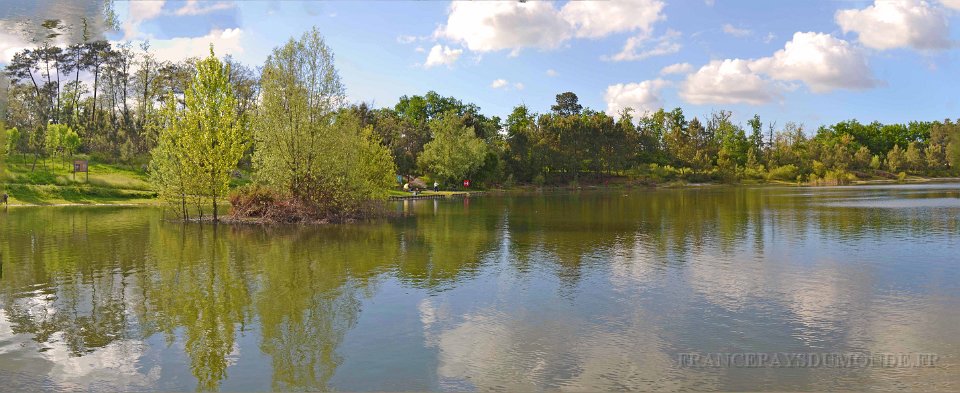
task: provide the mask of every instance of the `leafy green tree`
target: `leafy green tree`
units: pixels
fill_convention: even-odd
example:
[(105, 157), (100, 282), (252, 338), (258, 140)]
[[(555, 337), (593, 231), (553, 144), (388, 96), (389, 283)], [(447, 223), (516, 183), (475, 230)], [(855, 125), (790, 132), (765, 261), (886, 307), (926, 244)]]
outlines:
[(871, 156), (869, 148), (865, 146), (861, 146), (857, 151), (854, 156), (854, 166), (856, 169), (863, 170), (869, 168), (871, 163)]
[(5, 140), (4, 147), (7, 154), (14, 154), (19, 148), (21, 142), (22, 134), (16, 127), (7, 129), (3, 132)]
[(891, 172), (898, 172), (899, 169), (903, 168), (905, 162), (903, 150), (901, 149), (899, 145), (894, 145), (892, 149), (888, 152), (887, 157), (886, 163), (888, 168)]
[[(3, 183), (6, 177), (6, 164), (7, 158), (10, 152), (8, 138), (8, 133), (2, 120), (0, 120), (0, 183)], [(4, 191), (1, 188), (0, 191)]]
[(755, 157), (759, 158), (763, 156), (764, 141), (762, 131), (762, 124), (759, 115), (755, 114), (753, 118), (747, 121), (751, 128), (750, 142), (750, 146)]
[(346, 94), (334, 65), (333, 54), (316, 27), (299, 38), (275, 49), (266, 61), (261, 82), (261, 102), (254, 125), (255, 146), (253, 161), (256, 181), (322, 210), (329, 216), (353, 213), (369, 200), (383, 198), (387, 189), (393, 184), (396, 169), (389, 150), (370, 126), (364, 127), (361, 117), (349, 110), (342, 110)]
[(951, 167), (956, 171), (960, 166), (960, 133), (956, 133), (958, 134), (954, 134), (953, 140), (949, 143), (947, 147), (947, 151), (946, 155)]
[(551, 106), (551, 110), (556, 114), (560, 116), (568, 116), (580, 114), (583, 108), (579, 103), (577, 95), (572, 92), (565, 92), (556, 95), (556, 104)]
[(235, 98), (228, 78), (229, 70), (215, 55), (211, 46), (209, 56), (197, 63), (197, 73), (191, 85), (184, 93), (184, 107), (179, 110), (174, 102), (169, 101), (165, 111), (166, 123), (160, 137), (162, 145), (154, 155), (157, 184), (161, 196), (180, 195), (185, 199), (188, 195), (197, 199), (198, 215), (202, 218), (201, 202), (206, 201), (212, 205), (213, 221), (219, 221), (219, 204), (224, 200), (229, 188), (230, 178), (249, 142), (244, 125), (236, 112)]
[(173, 207), (178, 216), (184, 219), (189, 219), (189, 211), (187, 205), (193, 191), (193, 182), (196, 178), (191, 171), (194, 167), (186, 165), (186, 158), (188, 154), (183, 127), (183, 111), (178, 108), (177, 102), (172, 92), (167, 98), (156, 120), (156, 127), (159, 131), (157, 145), (151, 152), (150, 173), (151, 182), (157, 190), (159, 198)]
[(534, 162), (534, 143), (536, 143), (536, 114), (532, 113), (526, 105), (519, 105), (513, 109), (506, 122), (507, 137), (506, 162), (507, 168), (519, 181), (530, 182), (540, 171), (539, 165)]
[(327, 172), (330, 158), (336, 145), (336, 131), (332, 126), (336, 112), (342, 108), (345, 98), (345, 91), (334, 63), (333, 53), (317, 29), (313, 28), (301, 36), (299, 40), (291, 39), (281, 47), (275, 48), (266, 60), (261, 80), (261, 103), (254, 125), (255, 150), (253, 160), (257, 181), (282, 191), (292, 193), (296, 198), (310, 199), (323, 187), (332, 186), (324, 183), (333, 174)]
[(904, 155), (904, 159), (908, 168), (911, 170), (919, 172), (923, 170), (925, 165), (924, 155), (919, 146), (918, 142), (910, 142), (908, 146)]
[(473, 129), (464, 125), (462, 119), (454, 114), (450, 113), (431, 123), (431, 130), (435, 138), (424, 146), (424, 150), (418, 160), (419, 165), (426, 171), (447, 182), (456, 182), (465, 178), (483, 165), (487, 151), (487, 147), (483, 140), (477, 138)]
[(880, 157), (881, 156), (875, 155), (871, 158), (870, 164), (870, 168), (875, 170), (879, 170), (882, 166), (882, 161)]

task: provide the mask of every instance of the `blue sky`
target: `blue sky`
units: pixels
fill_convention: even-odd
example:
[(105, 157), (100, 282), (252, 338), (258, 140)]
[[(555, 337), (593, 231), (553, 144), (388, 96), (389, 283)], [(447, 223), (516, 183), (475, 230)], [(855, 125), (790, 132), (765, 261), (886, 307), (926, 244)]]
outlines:
[(733, 1), (614, 0), (569, 2), (494, 2), (454, 3), (438, 1), (320, 2), (116, 1), (115, 8), (123, 29), (108, 36), (115, 41), (148, 39), (160, 57), (176, 58), (186, 54), (202, 54), (212, 41), (220, 54), (229, 53), (249, 65), (260, 65), (272, 48), (316, 25), (336, 54), (336, 61), (351, 101), (391, 107), (401, 95), (422, 94), (430, 90), (478, 104), (486, 114), (505, 116), (516, 105), (525, 103), (537, 111), (547, 111), (557, 92), (574, 91), (586, 107), (613, 113), (625, 106), (641, 111), (680, 106), (691, 115), (703, 116), (716, 109), (730, 109), (741, 122), (757, 113), (766, 121), (800, 121), (810, 127), (852, 118), (890, 122), (952, 118), (960, 115), (956, 87), (960, 79), (957, 48), (960, 1)]

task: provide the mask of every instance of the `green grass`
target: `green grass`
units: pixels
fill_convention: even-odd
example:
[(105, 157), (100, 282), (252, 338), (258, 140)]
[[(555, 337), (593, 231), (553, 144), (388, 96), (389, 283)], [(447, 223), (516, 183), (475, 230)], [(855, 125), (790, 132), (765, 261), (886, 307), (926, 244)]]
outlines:
[(0, 190), (9, 194), (11, 204), (47, 205), (56, 204), (134, 204), (154, 203), (155, 193), (152, 191), (145, 172), (135, 168), (99, 163), (90, 163), (89, 179), (85, 173), (72, 174), (72, 160), (65, 160), (57, 158), (38, 161), (35, 168), (31, 170), (33, 162), (31, 157), (18, 156), (9, 158), (4, 167), (4, 173), (0, 174), (4, 184), (0, 184)]
[[(431, 191), (422, 191), (417, 195), (422, 196), (441, 195), (448, 196), (466, 193), (468, 191), (441, 191), (437, 192)], [(394, 197), (392, 196), (404, 197), (413, 196), (413, 192), (406, 192), (399, 190), (392, 189), (388, 191), (388, 196)]]

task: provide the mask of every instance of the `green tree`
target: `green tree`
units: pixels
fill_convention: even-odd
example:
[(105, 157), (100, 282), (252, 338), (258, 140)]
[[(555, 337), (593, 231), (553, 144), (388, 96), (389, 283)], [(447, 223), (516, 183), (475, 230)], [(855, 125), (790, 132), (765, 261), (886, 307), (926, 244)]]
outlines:
[(159, 131), (157, 145), (151, 152), (150, 172), (151, 182), (157, 190), (159, 198), (173, 207), (178, 216), (184, 219), (189, 219), (189, 212), (187, 206), (188, 201), (193, 191), (193, 181), (195, 177), (191, 171), (193, 167), (186, 165), (187, 147), (185, 143), (186, 138), (183, 134), (183, 111), (179, 109), (173, 94), (169, 94), (156, 120), (156, 127)]
[(15, 127), (13, 128), (5, 129), (4, 136), (6, 140), (3, 146), (6, 150), (6, 154), (13, 154), (17, 151), (21, 141), (22, 135), (20, 131)]
[(924, 155), (919, 146), (918, 142), (910, 142), (908, 146), (904, 155), (904, 159), (908, 168), (909, 169), (918, 172), (923, 170), (925, 165)]
[(282, 46), (274, 49), (265, 64), (261, 81), (261, 102), (254, 125), (254, 153), (253, 160), (256, 181), (323, 210), (328, 215), (351, 214), (367, 201), (384, 197), (393, 180), (396, 169), (390, 152), (370, 126), (365, 127), (359, 115), (349, 110), (342, 110), (345, 92), (334, 64), (333, 54), (316, 28), (303, 34), (299, 40), (292, 39)]
[[(167, 108), (168, 123), (160, 135), (166, 145), (153, 159), (181, 161), (157, 163), (158, 171), (162, 173), (173, 167), (183, 166), (178, 172), (185, 189), (174, 188), (174, 194), (178, 191), (196, 197), (198, 202), (198, 216), (203, 217), (199, 204), (204, 200), (212, 204), (213, 220), (219, 221), (219, 204), (224, 200), (229, 188), (229, 181), (249, 143), (244, 125), (236, 112), (236, 104), (229, 78), (229, 69), (215, 56), (211, 45), (209, 56), (198, 63), (196, 76), (184, 95), (184, 109)], [(160, 181), (160, 195), (170, 195), (169, 191), (161, 189), (170, 185), (169, 181)]]
[(757, 159), (763, 156), (763, 151), (764, 143), (762, 131), (762, 124), (759, 115), (755, 114), (753, 118), (747, 121), (751, 128), (750, 145), (752, 152)]
[(483, 164), (487, 151), (487, 147), (481, 139), (477, 138), (473, 129), (464, 125), (462, 119), (452, 112), (429, 124), (435, 138), (424, 146), (424, 150), (418, 160), (419, 165), (426, 171), (445, 181), (456, 182), (471, 174)]
[(854, 156), (854, 166), (856, 169), (863, 170), (869, 168), (871, 163), (871, 156), (869, 148), (865, 146), (861, 146), (857, 151)]
[[(4, 183), (6, 178), (6, 164), (7, 158), (10, 152), (8, 138), (8, 133), (1, 118), (0, 120), (0, 184)], [(0, 192), (4, 191), (0, 188)]]
[(894, 145), (892, 149), (888, 152), (886, 161), (888, 169), (892, 172), (898, 172), (899, 169), (903, 168), (905, 162), (903, 150), (901, 149), (899, 145)]
[(551, 106), (551, 110), (556, 114), (560, 116), (568, 116), (580, 114), (583, 108), (579, 103), (577, 95), (572, 92), (565, 92), (556, 95), (556, 104)]

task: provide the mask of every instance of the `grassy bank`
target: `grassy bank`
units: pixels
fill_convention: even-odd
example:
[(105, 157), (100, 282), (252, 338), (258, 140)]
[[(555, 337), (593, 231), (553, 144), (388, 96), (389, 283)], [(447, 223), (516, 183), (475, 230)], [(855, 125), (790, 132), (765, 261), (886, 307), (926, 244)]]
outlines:
[(155, 203), (155, 192), (151, 190), (146, 174), (143, 170), (127, 166), (98, 163), (91, 163), (89, 175), (84, 173), (72, 174), (72, 163), (56, 159), (37, 162), (35, 167), (31, 158), (22, 156), (9, 158), (3, 167), (0, 192), (6, 192), (10, 197), (9, 204), (14, 205), (106, 204), (148, 204)]

